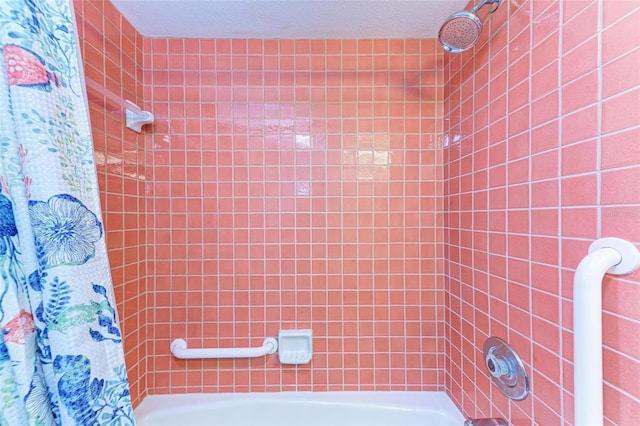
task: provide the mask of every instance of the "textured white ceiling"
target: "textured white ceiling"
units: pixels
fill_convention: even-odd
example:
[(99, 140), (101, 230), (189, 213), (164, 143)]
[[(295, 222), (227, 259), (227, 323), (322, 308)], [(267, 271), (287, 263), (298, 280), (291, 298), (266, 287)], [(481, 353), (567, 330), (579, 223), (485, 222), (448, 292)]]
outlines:
[(425, 38), (436, 37), (440, 26), (451, 13), (464, 9), (469, 0), (110, 0), (142, 35), (151, 37), (246, 38), (281, 39), (306, 38)]

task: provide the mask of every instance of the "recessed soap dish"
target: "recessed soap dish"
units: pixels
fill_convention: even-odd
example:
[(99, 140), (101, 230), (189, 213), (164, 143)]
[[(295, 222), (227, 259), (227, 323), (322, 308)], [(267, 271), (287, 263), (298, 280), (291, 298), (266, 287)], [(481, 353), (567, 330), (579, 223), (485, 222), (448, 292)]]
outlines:
[(312, 355), (312, 329), (306, 329), (304, 330), (280, 330), (278, 337), (278, 353), (279, 359), (282, 364), (305, 364), (311, 361)]

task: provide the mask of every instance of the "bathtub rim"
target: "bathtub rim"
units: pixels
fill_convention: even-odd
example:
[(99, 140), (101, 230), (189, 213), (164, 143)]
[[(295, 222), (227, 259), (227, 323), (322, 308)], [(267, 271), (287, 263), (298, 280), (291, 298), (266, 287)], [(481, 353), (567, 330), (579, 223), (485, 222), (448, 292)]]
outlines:
[(250, 392), (228, 393), (196, 393), (162, 394), (147, 395), (134, 411), (135, 421), (142, 421), (151, 415), (157, 416), (160, 412), (169, 412), (173, 409), (184, 409), (185, 404), (192, 406), (201, 406), (210, 403), (219, 403), (227, 401), (250, 400), (267, 400), (271, 399), (281, 401), (310, 401), (316, 403), (331, 403), (385, 406), (389, 408), (438, 412), (443, 413), (462, 423), (466, 420), (460, 411), (446, 393), (441, 391), (331, 391), (323, 392), (301, 391), (286, 391), (282, 392)]

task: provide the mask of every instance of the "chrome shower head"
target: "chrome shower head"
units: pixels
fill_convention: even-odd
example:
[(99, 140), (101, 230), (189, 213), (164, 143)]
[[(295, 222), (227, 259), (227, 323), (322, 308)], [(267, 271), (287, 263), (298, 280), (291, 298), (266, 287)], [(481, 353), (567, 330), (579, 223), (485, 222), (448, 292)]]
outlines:
[(481, 19), (477, 16), (477, 11), (486, 4), (492, 4), (493, 6), (489, 13), (495, 12), (503, 0), (484, 0), (479, 3), (470, 11), (459, 11), (449, 16), (439, 30), (438, 39), (443, 48), (448, 52), (459, 53), (467, 50), (473, 47), (479, 39), (482, 31), (483, 25)]
[(440, 29), (438, 36), (438, 40), (444, 49), (449, 52), (456, 53), (462, 52), (474, 46), (477, 42), (482, 31), (483, 25), (481, 19), (474, 13), (470, 11), (460, 11), (450, 15)]

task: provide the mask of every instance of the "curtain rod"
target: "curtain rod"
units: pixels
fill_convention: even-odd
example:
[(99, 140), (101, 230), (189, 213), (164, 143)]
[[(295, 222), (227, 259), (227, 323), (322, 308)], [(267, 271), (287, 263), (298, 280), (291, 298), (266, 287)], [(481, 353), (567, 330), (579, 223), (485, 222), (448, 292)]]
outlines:
[(85, 77), (85, 81), (87, 88), (90, 88), (102, 95), (121, 107), (126, 111), (125, 116), (126, 127), (139, 133), (141, 132), (141, 127), (145, 124), (150, 124), (154, 122), (154, 117), (152, 113), (148, 111), (144, 111), (131, 101), (125, 100), (115, 94), (93, 80), (89, 78)]

